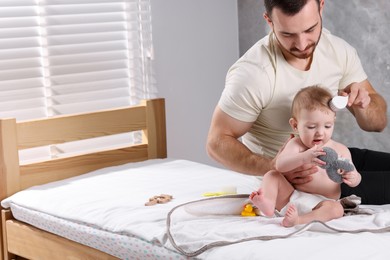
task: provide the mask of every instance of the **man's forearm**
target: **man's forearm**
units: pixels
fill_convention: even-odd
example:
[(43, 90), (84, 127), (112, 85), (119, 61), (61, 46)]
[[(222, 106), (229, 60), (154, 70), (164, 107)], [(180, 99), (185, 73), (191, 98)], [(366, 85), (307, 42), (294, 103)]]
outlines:
[(209, 156), (211, 157), (231, 170), (250, 175), (261, 176), (271, 169), (271, 159), (266, 158), (262, 156), (254, 154), (243, 144), (239, 141), (231, 137), (224, 137), (217, 140), (212, 140), (208, 142), (207, 149)]
[(353, 108), (352, 113), (353, 113), (360, 128), (366, 131), (375, 132), (382, 132), (387, 125), (387, 106), (386, 102), (381, 95), (374, 93), (376, 94), (370, 94), (371, 101), (368, 107), (364, 109), (360, 108)]

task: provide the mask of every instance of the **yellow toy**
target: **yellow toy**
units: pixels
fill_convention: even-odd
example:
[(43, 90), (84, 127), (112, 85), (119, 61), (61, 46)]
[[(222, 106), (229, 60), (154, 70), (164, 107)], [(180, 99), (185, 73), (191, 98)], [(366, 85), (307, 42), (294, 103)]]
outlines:
[(206, 192), (202, 194), (203, 196), (207, 197), (222, 196), (229, 195), (233, 195), (237, 194), (237, 188), (234, 186), (226, 186), (221, 188), (221, 191), (215, 192)]
[(255, 210), (251, 204), (245, 204), (245, 205), (242, 212), (241, 211), (241, 215), (245, 217), (250, 216), (256, 216)]

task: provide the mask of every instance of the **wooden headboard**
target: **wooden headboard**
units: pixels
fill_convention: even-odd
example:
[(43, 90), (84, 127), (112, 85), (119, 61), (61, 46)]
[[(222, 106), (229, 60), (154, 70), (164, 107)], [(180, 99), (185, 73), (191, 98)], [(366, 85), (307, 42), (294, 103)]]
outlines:
[[(72, 115), (61, 116), (44, 119), (18, 122), (14, 119), (0, 119), (0, 200), (5, 198), (19, 191), (32, 186), (71, 177), (101, 168), (132, 162), (156, 158), (167, 158), (166, 143), (165, 102), (162, 98), (142, 101), (140, 105), (136, 106)], [(129, 132), (142, 130), (142, 143), (140, 144), (89, 152), (70, 157), (48, 159), (44, 161), (20, 165), (18, 151), (22, 149), (59, 144), (74, 141)]]

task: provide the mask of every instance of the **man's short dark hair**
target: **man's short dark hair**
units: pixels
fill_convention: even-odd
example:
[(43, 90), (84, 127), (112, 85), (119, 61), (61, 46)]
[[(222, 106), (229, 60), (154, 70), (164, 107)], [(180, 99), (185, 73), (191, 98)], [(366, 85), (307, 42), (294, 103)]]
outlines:
[[(270, 18), (272, 16), (272, 12), (274, 8), (279, 8), (284, 14), (289, 15), (291, 16), (296, 14), (306, 5), (309, 0), (264, 0), (264, 4), (266, 12)], [(320, 0), (314, 0), (318, 3), (318, 7), (320, 7)]]

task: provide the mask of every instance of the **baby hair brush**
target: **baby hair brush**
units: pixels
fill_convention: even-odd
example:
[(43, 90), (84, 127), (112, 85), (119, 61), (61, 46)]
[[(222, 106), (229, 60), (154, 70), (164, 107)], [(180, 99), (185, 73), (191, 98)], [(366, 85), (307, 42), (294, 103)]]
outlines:
[(336, 112), (337, 111), (342, 109), (346, 107), (348, 102), (348, 96), (335, 96), (330, 100), (329, 105), (332, 110)]

